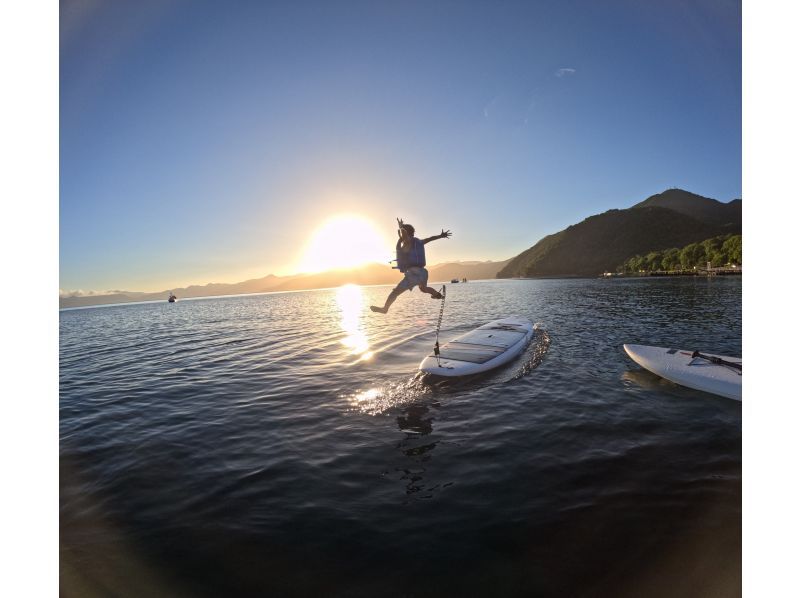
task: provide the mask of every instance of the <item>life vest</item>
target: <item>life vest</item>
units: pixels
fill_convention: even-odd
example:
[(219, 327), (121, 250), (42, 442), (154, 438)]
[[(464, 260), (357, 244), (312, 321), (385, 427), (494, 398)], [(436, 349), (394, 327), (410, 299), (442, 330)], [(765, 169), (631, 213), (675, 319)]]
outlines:
[(397, 259), (397, 268), (402, 272), (406, 272), (406, 270), (412, 267), (424, 267), (426, 263), (424, 245), (422, 241), (415, 237), (411, 240), (411, 245), (408, 251), (403, 250), (399, 246), (396, 253)]

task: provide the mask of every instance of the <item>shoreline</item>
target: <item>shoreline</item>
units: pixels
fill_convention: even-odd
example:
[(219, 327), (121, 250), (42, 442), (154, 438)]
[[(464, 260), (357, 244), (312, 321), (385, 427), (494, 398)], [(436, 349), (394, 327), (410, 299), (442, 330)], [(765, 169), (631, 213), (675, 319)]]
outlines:
[[(690, 273), (606, 273), (598, 275), (575, 275), (501, 278), (477, 279), (472, 279), (468, 282), (515, 281), (534, 280), (577, 280), (584, 279), (588, 280), (626, 278), (650, 278), (701, 277), (712, 278), (718, 276), (741, 276), (741, 271), (735, 273), (719, 274), (708, 274), (704, 272)], [(292, 293), (332, 290), (339, 288), (337, 285), (333, 287), (323, 287), (299, 289), (289, 289), (248, 293), (239, 293), (193, 296), (180, 298), (175, 303), (198, 300)], [(132, 299), (128, 301), (121, 301), (94, 303), (78, 305), (59, 306), (59, 312), (104, 307), (168, 303), (166, 299)], [(358, 285), (365, 287), (391, 287), (392, 284), (382, 283)], [(432, 284), (452, 284), (445, 281), (432, 281)]]
[(604, 279), (617, 278), (637, 278), (660, 277), (706, 277), (708, 278), (720, 276), (742, 276), (742, 269), (735, 271), (721, 271), (717, 272), (711, 271), (660, 271), (650, 272), (628, 273), (605, 273), (598, 275), (598, 278)]

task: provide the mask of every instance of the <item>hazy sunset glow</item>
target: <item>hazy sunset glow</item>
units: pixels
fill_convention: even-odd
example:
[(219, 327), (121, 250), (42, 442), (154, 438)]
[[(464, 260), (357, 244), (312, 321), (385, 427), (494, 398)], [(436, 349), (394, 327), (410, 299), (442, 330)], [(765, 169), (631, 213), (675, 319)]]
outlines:
[(330, 219), (319, 227), (312, 235), (305, 248), (303, 256), (298, 264), (297, 271), (310, 273), (336, 269), (343, 269), (356, 267), (371, 263), (388, 263), (394, 256), (394, 246), (368, 219), (353, 215), (341, 215)]

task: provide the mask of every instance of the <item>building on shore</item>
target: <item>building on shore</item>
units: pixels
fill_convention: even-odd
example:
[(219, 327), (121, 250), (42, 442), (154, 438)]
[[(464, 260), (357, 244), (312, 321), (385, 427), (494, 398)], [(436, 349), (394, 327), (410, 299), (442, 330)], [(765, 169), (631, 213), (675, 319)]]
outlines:
[(742, 266), (739, 264), (728, 264), (724, 266), (716, 267), (712, 267), (710, 262), (707, 262), (706, 267), (698, 267), (696, 266), (691, 269), (669, 270), (656, 270), (652, 271), (644, 270), (640, 270), (636, 272), (603, 272), (599, 278), (633, 277), (662, 276), (707, 276), (730, 275), (742, 275)]

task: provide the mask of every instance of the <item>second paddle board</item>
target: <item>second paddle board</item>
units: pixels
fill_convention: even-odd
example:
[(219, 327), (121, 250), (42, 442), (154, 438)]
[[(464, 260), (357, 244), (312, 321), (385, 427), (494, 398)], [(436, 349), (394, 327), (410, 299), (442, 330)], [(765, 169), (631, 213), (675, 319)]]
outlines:
[(630, 344), (624, 344), (623, 348), (632, 360), (644, 368), (660, 376), (677, 384), (740, 401), (742, 396), (742, 387), (741, 358), (721, 356), (702, 353), (703, 357), (693, 357), (694, 351)]

